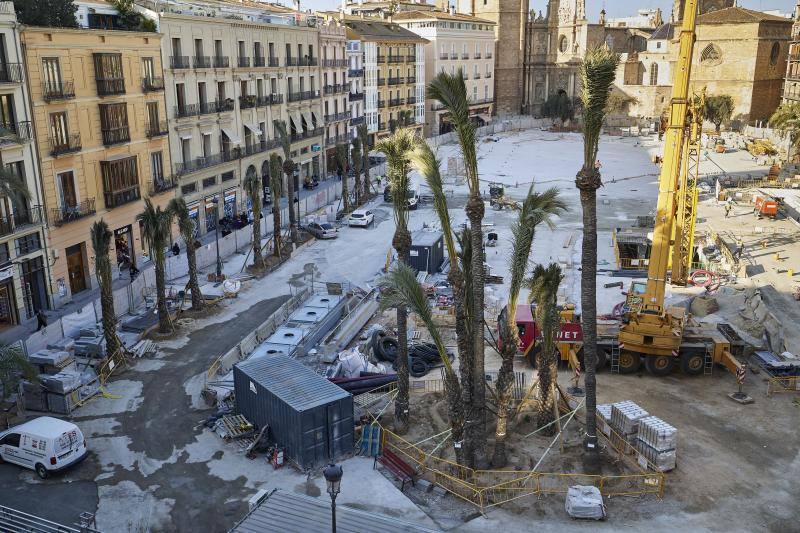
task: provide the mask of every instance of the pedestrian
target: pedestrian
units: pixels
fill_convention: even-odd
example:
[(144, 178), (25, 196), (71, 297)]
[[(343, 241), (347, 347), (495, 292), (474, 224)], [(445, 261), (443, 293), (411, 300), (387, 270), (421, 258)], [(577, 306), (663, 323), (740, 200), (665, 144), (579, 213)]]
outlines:
[(178, 256), (180, 252), (180, 250), (179, 246), (177, 242), (175, 242), (172, 247), (172, 252), (174, 256)]
[(40, 309), (36, 312), (37, 324), (37, 332), (41, 330), (46, 329), (47, 325), (47, 318), (42, 309)]
[(130, 278), (132, 282), (135, 278), (140, 272), (138, 268), (135, 265), (133, 261), (132, 260), (129, 264), (129, 266)]
[(726, 204), (724, 208), (725, 210), (725, 218), (728, 218), (729, 214), (730, 214), (731, 208), (730, 204)]

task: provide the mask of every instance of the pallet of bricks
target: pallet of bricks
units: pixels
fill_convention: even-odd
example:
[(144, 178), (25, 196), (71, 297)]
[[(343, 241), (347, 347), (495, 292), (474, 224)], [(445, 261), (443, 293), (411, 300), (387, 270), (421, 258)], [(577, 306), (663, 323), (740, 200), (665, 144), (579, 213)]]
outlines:
[(615, 448), (621, 450), (627, 454), (636, 454), (639, 464), (645, 469), (652, 465), (657, 470), (663, 472), (674, 469), (676, 465), (677, 430), (656, 416), (652, 416), (633, 401), (624, 401), (611, 404), (597, 405), (596, 411), (600, 424), (601, 431), (608, 436)]
[(613, 446), (627, 454), (632, 454), (635, 449), (637, 435), (639, 424), (639, 420), (646, 417), (650, 414), (632, 401), (625, 401), (612, 404), (610, 410), (610, 427), (613, 431), (611, 432), (610, 437)]

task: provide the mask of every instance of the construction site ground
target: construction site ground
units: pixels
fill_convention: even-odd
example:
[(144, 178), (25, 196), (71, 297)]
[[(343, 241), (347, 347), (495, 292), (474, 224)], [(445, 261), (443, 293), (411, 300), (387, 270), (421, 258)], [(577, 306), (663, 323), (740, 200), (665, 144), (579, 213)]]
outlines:
[[(97, 397), (72, 416), (87, 436), (92, 457), (75, 468), (41, 482), (33, 472), (8, 465), (0, 465), (0, 499), (5, 505), (71, 525), (82, 511), (94, 512), (101, 531), (198, 531), (228, 531), (247, 511), (247, 500), (259, 489), (280, 488), (328, 500), (321, 472), (301, 473), (288, 466), (276, 471), (261, 458), (249, 461), (235, 443), (225, 443), (201, 424), (212, 412), (199, 395), (209, 365), (267, 318), (300, 285), (310, 282), (310, 271), (318, 281), (346, 281), (367, 288), (375, 284), (389, 252), (394, 225), (390, 206), (375, 198), (372, 203), (376, 216), (373, 228), (341, 228), (338, 239), (308, 243), (268, 277), (245, 282), (238, 298), (223, 301), (217, 311), (189, 322), (173, 337), (161, 341), (158, 356), (137, 360), (132, 368), (112, 379), (107, 388), (111, 397)], [(618, 498), (607, 501), (609, 520), (599, 524), (571, 521), (564, 512), (564, 497), (524, 498), (477, 517), (451, 496), (437, 494), (423, 501), (401, 495), (398, 484), (372, 468), (372, 460), (356, 456), (343, 462), (344, 476), (338, 504), (394, 516), (435, 529), (466, 531), (583, 530), (592, 529), (645, 531), (797, 531), (800, 466), (797, 437), (800, 408), (792, 395), (764, 396), (763, 375), (749, 375), (746, 390), (756, 402), (742, 407), (725, 396), (736, 389), (735, 379), (720, 368), (710, 376), (654, 378), (648, 375), (619, 376), (602, 371), (598, 377), (598, 402), (632, 400), (678, 428), (678, 468), (668, 475), (665, 498)], [(509, 197), (522, 198), (529, 182), (562, 189), (572, 209), (553, 227), (538, 230), (532, 256), (535, 262), (560, 261), (565, 274), (560, 300), (578, 302), (580, 238), (580, 208), (573, 178), (582, 158), (582, 137), (534, 130), (481, 139), (479, 152), (482, 180), (506, 182)], [(632, 224), (638, 215), (648, 215), (655, 206), (658, 168), (650, 162), (650, 154), (660, 152), (657, 139), (602, 137), (599, 156), (606, 186), (599, 191), (598, 306), (605, 313), (623, 298), (619, 288), (603, 289), (603, 283), (631, 278), (613, 278), (612, 228)], [(486, 290), (489, 314), (501, 307), (508, 282), (506, 267), (513, 211), (492, 211), (487, 205), (486, 227), (500, 233), (499, 247), (487, 249), (487, 262), (505, 281)], [(739, 153), (714, 155), (713, 171), (766, 173), (766, 169)], [(548, 467), (578, 468), (579, 420), (573, 420), (565, 457), (556, 448), (547, 459)], [(467, 188), (458, 176), (447, 177), (454, 226), (464, 221), (463, 206)], [(436, 223), (436, 215), (427, 203), (409, 217), (412, 231)], [(550, 439), (536, 438), (530, 449), (514, 449), (527, 469)], [(225, 273), (239, 272), (246, 256), (236, 255), (225, 259)], [(703, 204), (700, 218), (718, 216), (722, 208)], [(442, 146), (439, 153), (445, 162), (458, 154), (455, 146)], [(787, 260), (798, 264), (798, 250), (784, 245)], [(500, 366), (495, 353), (487, 351), (487, 370)], [(786, 299), (786, 312), (797, 313), (799, 303)], [(559, 380), (568, 386), (571, 375), (563, 370)], [(720, 308), (737, 314), (733, 300)], [(522, 361), (518, 368), (532, 376), (532, 370)], [(776, 307), (778, 317), (790, 316)], [(759, 260), (755, 249), (746, 254)]]

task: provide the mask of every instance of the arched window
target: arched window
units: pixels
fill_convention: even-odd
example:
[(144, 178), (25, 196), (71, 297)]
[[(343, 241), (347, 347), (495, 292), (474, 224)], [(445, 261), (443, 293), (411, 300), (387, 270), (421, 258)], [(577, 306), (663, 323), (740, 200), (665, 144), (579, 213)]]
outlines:
[(261, 168), (261, 172), (262, 180), (266, 182), (269, 178), (269, 161), (265, 160), (262, 164)]
[(777, 64), (780, 54), (780, 43), (774, 42), (771, 49), (770, 58), (770, 63), (773, 67)]
[(566, 36), (562, 35), (559, 39), (559, 51), (563, 53), (567, 51), (569, 45), (569, 41)]
[(651, 64), (650, 73), (650, 80), (649, 84), (652, 85), (658, 85), (658, 64), (654, 62), (654, 63)]
[(703, 50), (701, 54), (700, 62), (706, 64), (716, 64), (720, 63), (722, 59), (722, 55), (720, 49), (714, 44), (710, 42)]

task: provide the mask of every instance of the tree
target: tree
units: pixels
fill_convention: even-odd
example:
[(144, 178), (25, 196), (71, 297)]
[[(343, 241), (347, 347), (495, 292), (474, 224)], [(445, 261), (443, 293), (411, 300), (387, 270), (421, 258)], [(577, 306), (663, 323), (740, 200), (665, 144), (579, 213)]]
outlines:
[(498, 321), (500, 326), (501, 354), (502, 361), (496, 387), (497, 420), (493, 466), (499, 468), (507, 465), (506, 445), (508, 416), (513, 391), (514, 377), (513, 363), (518, 351), (520, 341), (516, 318), (519, 295), (527, 272), (530, 254), (537, 227), (543, 222), (552, 228), (552, 217), (562, 214), (566, 209), (566, 203), (561, 199), (557, 188), (551, 188), (541, 194), (534, 191), (531, 186), (519, 212), (518, 218), (512, 227), (512, 250), (510, 260), (510, 286), (507, 304)]
[(134, 31), (144, 31), (155, 32), (157, 29), (155, 22), (145, 17), (141, 14), (135, 11), (134, 6), (134, 0), (112, 0), (111, 3), (116, 9), (119, 15), (119, 24), (122, 29)]
[(365, 201), (366, 197), (363, 193), (361, 182), (361, 172), (363, 164), (361, 149), (361, 140), (357, 137), (351, 140), (351, 156), (354, 176), (355, 201), (357, 206), (359, 206)]
[[(403, 192), (408, 190), (409, 157), (417, 142), (417, 138), (412, 130), (400, 129), (392, 135), (381, 140), (376, 145), (376, 149), (387, 156), (388, 178), (391, 187), (396, 227), (392, 245), (397, 252), (399, 263), (408, 264), (412, 241), (408, 226), (408, 210), (407, 195)], [(394, 365), (398, 375), (398, 394), (395, 400), (395, 428), (400, 435), (408, 430), (409, 405), (409, 380), (407, 324), (407, 310), (405, 306), (397, 305), (398, 350)]]
[(386, 290), (381, 300), (382, 309), (397, 308), (408, 308), (418, 316), (428, 331), (443, 363), (445, 371), (445, 392), (450, 422), (450, 438), (453, 443), (457, 462), (462, 465), (464, 461), (462, 443), (464, 439), (465, 421), (465, 413), (462, 399), (461, 386), (453, 369), (438, 328), (433, 319), (426, 295), (416, 278), (416, 271), (404, 264), (400, 264), (379, 281), (378, 286)]
[(714, 95), (705, 97), (705, 102), (703, 111), (705, 118), (715, 125), (716, 132), (719, 134), (721, 130), (721, 124), (730, 120), (734, 109), (734, 105), (733, 98), (728, 95)]
[(275, 120), (274, 125), (284, 154), (283, 167), (283, 171), (287, 179), (287, 195), (289, 216), (290, 236), (292, 242), (295, 246), (299, 244), (298, 223), (299, 214), (295, 211), (294, 200), (294, 179), (295, 163), (291, 158), (291, 139), (287, 131), (286, 122), (282, 120)]
[(537, 265), (534, 269), (531, 277), (527, 282), (530, 293), (530, 301), (536, 301), (535, 320), (541, 332), (541, 344), (537, 363), (539, 379), (539, 410), (537, 414), (537, 427), (542, 428), (547, 426), (543, 433), (552, 435), (555, 431), (555, 427), (551, 425), (555, 422), (555, 401), (554, 388), (557, 383), (558, 361), (558, 354), (556, 350), (556, 335), (560, 327), (560, 320), (557, 308), (557, 299), (558, 289), (563, 278), (560, 266), (553, 262), (549, 266)]
[(179, 231), (186, 246), (186, 253), (189, 279), (188, 288), (191, 293), (192, 310), (197, 311), (201, 310), (204, 305), (204, 300), (199, 286), (196, 256), (196, 250), (194, 245), (195, 237), (195, 223), (189, 215), (189, 211), (183, 198), (173, 198), (170, 202), (167, 209), (170, 213), (177, 221)]
[(149, 249), (150, 256), (154, 262), (156, 277), (156, 288), (157, 308), (160, 333), (168, 333), (173, 330), (166, 300), (165, 266), (166, 260), (165, 251), (169, 243), (172, 215), (169, 210), (162, 210), (160, 206), (155, 207), (152, 203), (150, 198), (146, 198), (144, 211), (136, 217), (141, 222), (142, 236)]
[(338, 172), (342, 182), (342, 191), (343, 209), (346, 214), (350, 209), (350, 202), (348, 186), (349, 177), (348, 174), (348, 160), (349, 162), (348, 144), (341, 143), (336, 145), (335, 152)]
[(609, 114), (624, 114), (627, 112), (628, 106), (638, 103), (638, 99), (621, 92), (612, 92), (609, 96), (605, 111)]
[(90, 233), (95, 257), (95, 274), (100, 290), (100, 295), (103, 331), (106, 344), (106, 353), (110, 355), (116, 353), (120, 348), (120, 344), (116, 329), (116, 318), (114, 309), (111, 267), (109, 253), (112, 234), (105, 222), (102, 218), (92, 225)]
[(471, 404), (466, 407), (471, 426), (465, 432), (468, 439), (465, 445), (469, 452), (466, 456), (469, 463), (482, 467), (487, 464), (487, 453), (485, 409), (484, 350), (484, 291), (483, 236), (482, 223), (485, 207), (481, 196), (478, 170), (475, 126), (470, 118), (469, 101), (462, 71), (454, 73), (440, 72), (427, 87), (428, 97), (439, 102), (448, 113), (457, 136), (465, 166), (467, 183), (469, 187), (469, 197), (465, 209), (470, 224), (471, 256), (471, 269), (472, 311), (470, 315), (472, 321), (473, 347), (472, 375), (474, 376), (472, 387)]
[(270, 189), (272, 201), (273, 227), (273, 233), (274, 255), (280, 259), (281, 253), (282, 247), (280, 203), (281, 179), (282, 166), (280, 158), (277, 154), (273, 153), (270, 156), (269, 166), (270, 170)]
[(550, 95), (543, 105), (542, 112), (543, 116), (548, 118), (560, 120), (562, 127), (565, 122), (574, 118), (575, 109), (572, 101), (562, 89), (555, 93)]
[(366, 124), (363, 123), (357, 127), (357, 136), (360, 141), (363, 157), (363, 166), (362, 166), (364, 174), (363, 191), (363, 200), (366, 201), (370, 198), (370, 168), (369, 153), (371, 148), (368, 131)]
[(255, 171), (254, 167), (250, 167), (247, 172), (243, 181), (242, 185), (250, 200), (253, 212), (253, 234), (252, 239), (253, 261), (253, 267), (259, 270), (264, 269), (264, 262), (261, 250), (261, 211), (262, 185), (260, 175)]
[(579, 68), (582, 87), (584, 154), (583, 166), (576, 176), (576, 186), (579, 190), (582, 209), (583, 233), (581, 261), (581, 302), (584, 337), (583, 351), (584, 355), (586, 400), (586, 435), (584, 443), (586, 468), (594, 472), (599, 466), (599, 454), (595, 419), (596, 398), (597, 326), (596, 322), (597, 228), (596, 198), (597, 190), (602, 183), (597, 157), (600, 133), (605, 116), (605, 109), (620, 57), (605, 46), (588, 50)]
[(800, 145), (800, 103), (788, 103), (780, 106), (769, 119), (769, 124), (782, 133), (789, 136), (790, 144), (787, 155), (787, 162), (793, 162), (793, 150), (796, 151)]
[(20, 378), (33, 382), (38, 381), (38, 371), (36, 367), (29, 362), (20, 346), (16, 345), (13, 346), (4, 344), (0, 344), (0, 405), (4, 402), (18, 389)]
[(18, 22), (28, 25), (46, 27), (74, 28), (78, 26), (76, 16), (77, 6), (70, 0), (13, 0), (14, 7)]

